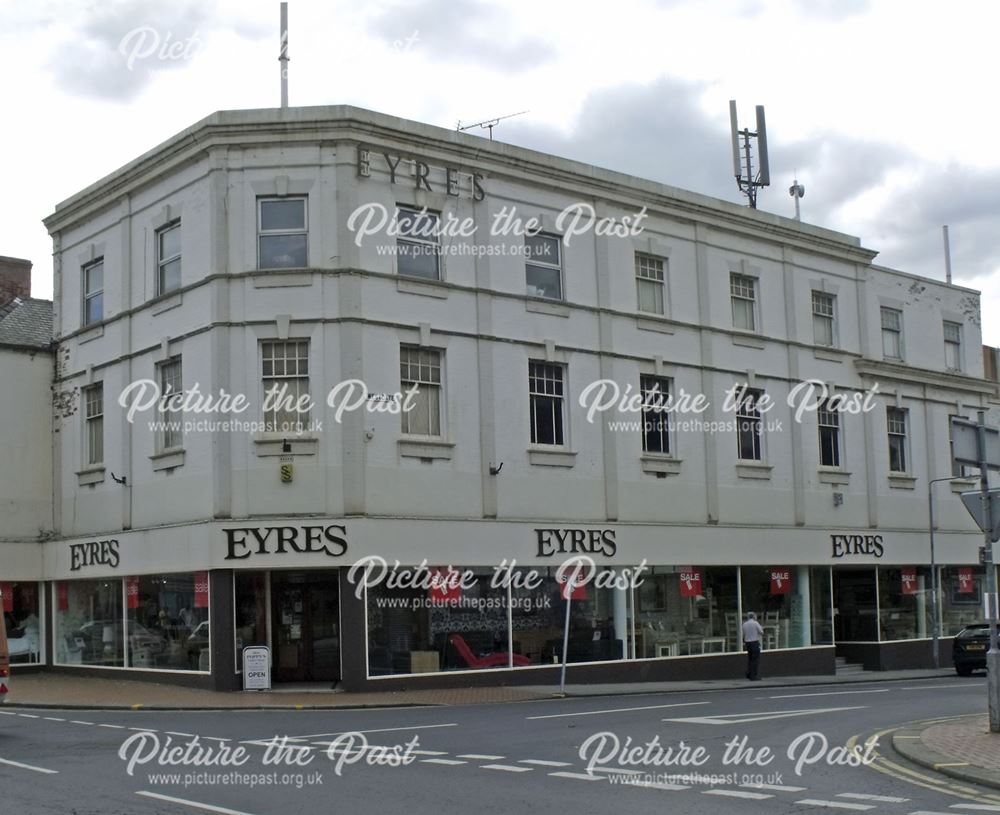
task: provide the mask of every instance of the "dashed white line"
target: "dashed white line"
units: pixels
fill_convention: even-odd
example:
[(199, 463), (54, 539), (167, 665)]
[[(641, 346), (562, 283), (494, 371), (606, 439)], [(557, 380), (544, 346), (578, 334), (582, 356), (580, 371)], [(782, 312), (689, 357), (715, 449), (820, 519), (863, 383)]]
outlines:
[(891, 690), (887, 688), (871, 690), (873, 689), (844, 691), (824, 692), (793, 694), (773, 695), (765, 698), (774, 699), (783, 699), (845, 695), (873, 694), (878, 693), (887, 693)]
[(480, 766), (483, 769), (487, 769), (508, 772), (518, 773), (531, 772), (533, 768), (527, 767), (522, 767), (500, 764), (489, 764)]
[(36, 719), (40, 718), (40, 716), (31, 714), (17, 713), (18, 716), (23, 718)]
[(171, 735), (186, 738), (194, 738), (197, 736), (194, 734), (186, 733), (182, 732), (170, 731), (165, 731), (167, 735)]
[(642, 771), (611, 767), (594, 767), (590, 772), (633, 776), (642, 774)]
[(744, 784), (739, 786), (744, 788), (758, 790), (769, 790), (783, 792), (799, 792), (806, 791), (807, 788), (795, 786), (765, 784)]
[(573, 765), (567, 762), (545, 760), (529, 759), (524, 760), (519, 760), (519, 763), (529, 764), (538, 766), (549, 767), (568, 767)]
[(421, 759), (421, 763), (428, 763), (448, 766), (463, 765), (468, 763), (467, 761), (439, 758), (429, 758), (427, 759)]
[(632, 788), (653, 789), (665, 791), (673, 791), (686, 790), (690, 788), (689, 786), (665, 783), (649, 782), (641, 782), (643, 783), (628, 784), (627, 787)]
[(953, 804), (949, 806), (952, 809), (964, 809), (976, 811), (1000, 812), (1000, 806), (977, 804)]
[(132, 731), (141, 732), (145, 732), (154, 733), (158, 732), (156, 729), (140, 727), (128, 727), (127, 729)]
[(46, 716), (42, 718), (48, 721), (60, 722), (64, 722), (67, 721), (63, 718)]
[(567, 778), (576, 780), (595, 781), (603, 780), (600, 777), (583, 773), (570, 772), (564, 771), (557, 771), (548, 774), (549, 776), (563, 778)]
[(759, 800), (772, 798), (776, 796), (770, 794), (749, 792), (741, 790), (719, 789), (702, 790), (702, 794), (724, 796), (738, 798)]
[(837, 797), (885, 803), (905, 803), (911, 799), (901, 797), (885, 796), (861, 793), (839, 793)]
[(106, 724), (102, 723), (97, 726), (110, 729), (125, 729), (124, 726), (112, 724)]
[(136, 795), (178, 804), (211, 812), (221, 815), (252, 815), (244, 811), (235, 810), (203, 803), (147, 791), (138, 791)]
[(458, 758), (476, 760), (499, 761), (505, 759), (505, 756), (501, 755), (479, 754), (458, 754)]
[(449, 753), (442, 751), (420, 750), (411, 750), (411, 753), (416, 755), (437, 756), (443, 756)]
[(533, 716), (526, 717), (526, 720), (539, 720), (568, 717), (597, 715), (613, 713), (629, 712), (690, 706), (698, 706), (710, 704), (710, 702), (690, 702), (688, 703), (680, 703), (660, 705), (600, 710), (569, 713), (553, 714)]
[[(288, 737), (288, 741), (306, 740), (315, 738), (332, 737), (343, 735), (350, 733), (361, 733), (365, 734), (385, 732), (406, 731), (452, 727), (457, 727), (458, 723), (444, 723), (442, 724), (421, 725), (406, 727), (398, 727), (375, 729), (342, 731), (329, 733), (309, 734), (296, 737)], [(241, 743), (270, 743), (270, 739), (266, 740), (262, 740), (243, 742)]]
[(817, 799), (804, 799), (794, 802), (797, 804), (807, 805), (830, 808), (843, 809), (858, 811), (867, 811), (875, 808), (874, 805), (832, 801), (828, 801)]
[(45, 774), (58, 774), (57, 770), (49, 769), (5, 759), (0, 759), (0, 764), (2, 764), (29, 770)]
[(95, 724), (92, 722), (77, 720), (70, 720), (70, 724), (71, 723), (79, 725), (92, 726)]

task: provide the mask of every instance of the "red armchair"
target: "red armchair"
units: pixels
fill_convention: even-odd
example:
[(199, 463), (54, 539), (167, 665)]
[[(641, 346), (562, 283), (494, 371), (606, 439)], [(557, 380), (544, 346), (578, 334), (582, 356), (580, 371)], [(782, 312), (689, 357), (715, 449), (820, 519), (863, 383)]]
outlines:
[[(508, 652), (499, 652), (486, 655), (482, 657), (476, 657), (462, 636), (457, 634), (451, 634), (448, 641), (456, 650), (458, 654), (470, 669), (478, 669), (504, 667), (508, 666)], [(519, 667), (530, 665), (530, 660), (522, 655), (513, 654), (513, 665)]]

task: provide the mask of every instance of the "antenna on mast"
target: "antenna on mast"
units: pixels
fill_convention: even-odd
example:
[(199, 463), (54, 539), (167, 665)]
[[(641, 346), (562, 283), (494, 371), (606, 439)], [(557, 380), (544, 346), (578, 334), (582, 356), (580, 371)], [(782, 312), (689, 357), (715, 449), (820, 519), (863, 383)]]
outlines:
[[(756, 132), (746, 129), (740, 130), (738, 126), (736, 100), (729, 100), (733, 163), (734, 174), (740, 191), (748, 197), (750, 208), (756, 208), (758, 187), (768, 186), (770, 182), (764, 107), (760, 105), (756, 106)], [(754, 170), (751, 139), (757, 139), (757, 173)]]
[(281, 100), (280, 108), (288, 108), (288, 64), (289, 60), (288, 53), (288, 2), (280, 2), (280, 51), (279, 55), (280, 71)]
[(489, 139), (493, 141), (493, 129), (500, 121), (528, 113), (529, 111), (525, 110), (520, 112), (506, 115), (463, 126), (459, 120), (456, 125), (456, 131), (461, 132), (472, 129), (476, 127), (480, 127), (489, 130)]
[(797, 181), (797, 172), (795, 177), (793, 175), (793, 183), (789, 190), (790, 196), (794, 198), (795, 212), (795, 221), (801, 221), (800, 212), (800, 199), (805, 195), (805, 187)]

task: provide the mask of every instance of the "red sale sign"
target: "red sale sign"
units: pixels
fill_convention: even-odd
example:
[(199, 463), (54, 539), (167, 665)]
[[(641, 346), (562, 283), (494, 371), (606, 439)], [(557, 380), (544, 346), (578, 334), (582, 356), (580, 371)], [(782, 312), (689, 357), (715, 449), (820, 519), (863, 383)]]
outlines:
[(916, 567), (901, 568), (902, 595), (915, 595), (918, 593), (917, 586), (917, 572)]
[(691, 567), (682, 567), (680, 570), (680, 593), (681, 597), (696, 597), (702, 595), (702, 572), (701, 568)]
[(209, 608), (209, 583), (208, 572), (196, 572), (194, 575), (194, 608)]
[(770, 594), (775, 595), (789, 594), (791, 588), (790, 570), (786, 568), (772, 568), (770, 571), (770, 577), (771, 581), (770, 588)]
[(436, 605), (455, 604), (461, 599), (461, 573), (454, 569), (436, 569), (432, 571), (431, 587), (429, 591), (431, 602)]
[(560, 576), (556, 578), (560, 585), (560, 596), (563, 600), (567, 599), (567, 585), (570, 580), (574, 580), (570, 599), (574, 601), (583, 600), (587, 599), (586, 583), (580, 582), (586, 579), (585, 574), (575, 575), (571, 573), (565, 576)]
[(139, 579), (136, 577), (129, 577), (127, 580), (127, 609), (137, 609), (139, 606)]
[(971, 567), (961, 567), (958, 569), (959, 585), (958, 592), (964, 594), (969, 594), (974, 592), (974, 588), (973, 571)]
[(13, 584), (9, 582), (2, 582), (0, 585), (0, 594), (2, 594), (3, 610), (5, 612), (13, 612), (14, 608), (13, 599)]

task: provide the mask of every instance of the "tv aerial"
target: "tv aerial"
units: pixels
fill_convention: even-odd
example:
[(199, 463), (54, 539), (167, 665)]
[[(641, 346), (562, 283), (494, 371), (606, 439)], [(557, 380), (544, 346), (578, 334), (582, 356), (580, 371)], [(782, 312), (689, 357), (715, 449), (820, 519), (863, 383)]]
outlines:
[(525, 110), (520, 112), (505, 115), (475, 123), (463, 126), (460, 120), (456, 123), (456, 131), (463, 132), (478, 127), (489, 130), (489, 139), (493, 141), (493, 129), (500, 121), (528, 113), (529, 111)]
[[(732, 147), (734, 172), (739, 190), (748, 197), (750, 208), (756, 208), (758, 187), (768, 186), (770, 182), (764, 106), (756, 105), (756, 131), (751, 131), (747, 128), (740, 130), (738, 126), (736, 100), (730, 100), (729, 105), (730, 111)], [(756, 139), (757, 151), (757, 169), (755, 173), (751, 139)]]
[(793, 183), (789, 189), (789, 195), (794, 198), (795, 212), (795, 221), (801, 221), (800, 212), (800, 199), (804, 197), (805, 193), (805, 187), (797, 181), (797, 177), (793, 177)]

